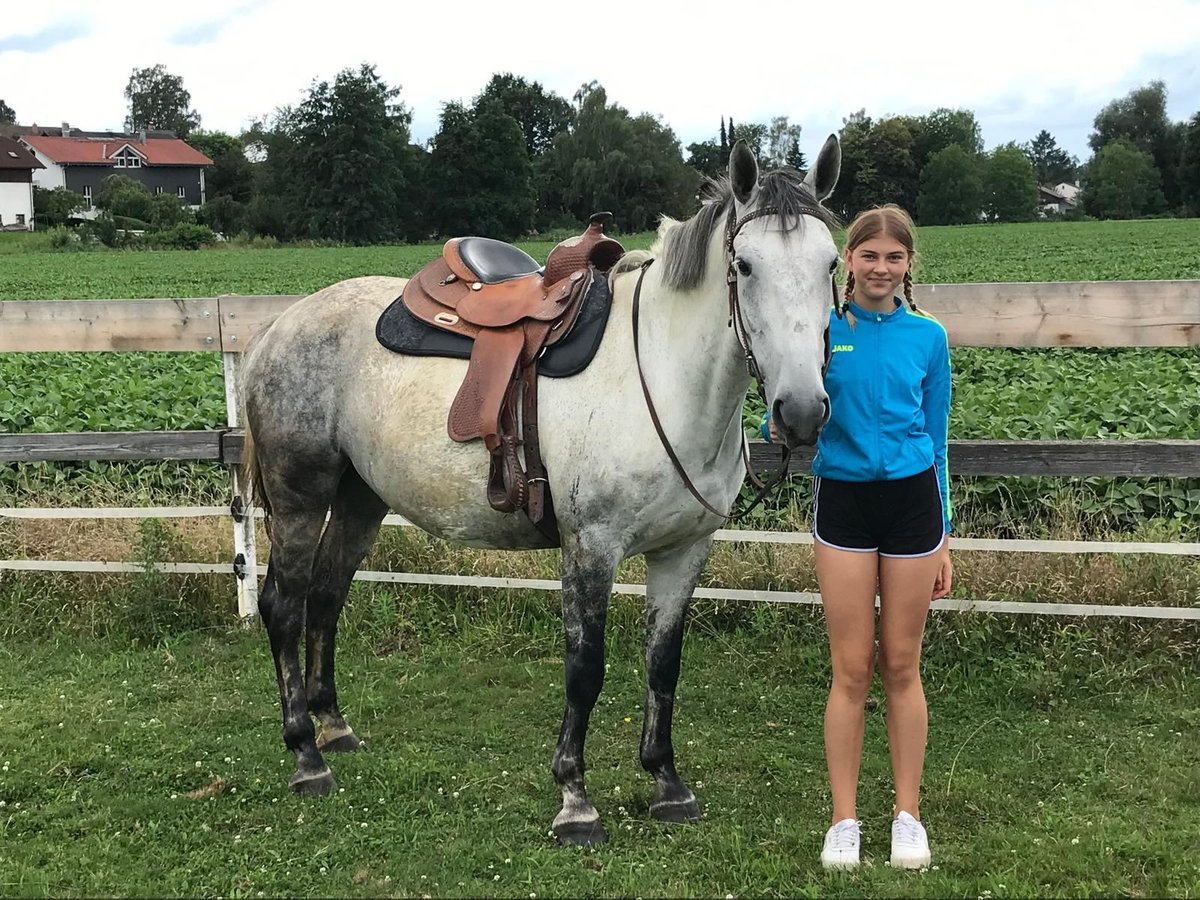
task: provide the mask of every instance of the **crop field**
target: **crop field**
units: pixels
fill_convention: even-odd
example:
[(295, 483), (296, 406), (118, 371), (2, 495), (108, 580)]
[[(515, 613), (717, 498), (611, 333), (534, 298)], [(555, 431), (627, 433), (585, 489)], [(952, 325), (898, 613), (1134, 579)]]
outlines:
[[(636, 763), (644, 685), (640, 599), (616, 596), (609, 617), (606, 685), (588, 735), (588, 786), (612, 840), (591, 849), (558, 848), (546, 834), (560, 801), (548, 768), (562, 708), (561, 620), (553, 593), (355, 584), (339, 636), (339, 686), (346, 714), (370, 749), (329, 760), (341, 789), (320, 802), (290, 796), (272, 663), (262, 631), (231, 628), (232, 585), (228, 576), (167, 576), (152, 567), (128, 577), (0, 572), (0, 895), (5, 896), (693, 896), (1200, 896), (1200, 690), (1197, 624), (947, 613), (930, 617), (924, 672), (932, 719), (922, 807), (936, 858), (927, 872), (894, 872), (885, 864), (891, 802), (882, 692), (869, 714), (860, 803), (866, 865), (854, 874), (824, 874), (816, 861), (829, 805), (819, 724), (830, 671), (819, 611), (814, 608), (697, 601), (689, 621), (676, 715), (675, 752), (706, 814), (696, 827), (664, 827), (647, 816), (652, 783)], [(1200, 438), (1200, 353), (1194, 349), (994, 350), (955, 349), (951, 438)], [(217, 249), (197, 252), (43, 252), (36, 236), (0, 234), (0, 300), (83, 299), (306, 293), (358, 274), (410, 275), (439, 247)], [(217, 354), (32, 354), (0, 355), (0, 432), (211, 428), (226, 424), (221, 362)], [(921, 229), (919, 281), (938, 282), (1200, 279), (1200, 220)], [(1160, 540), (1200, 540), (1200, 479), (965, 478), (953, 484), (958, 535)], [(956, 597), (1187, 607), (1200, 603), (1200, 561), (1192, 557), (965, 553), (956, 556)], [(227, 504), (228, 473), (208, 463), (2, 465), (0, 506)], [(0, 558), (216, 561), (230, 554), (227, 521), (0, 522)], [(558, 555), (466, 552), (409, 529), (386, 528), (365, 564), (369, 568), (534, 578), (556, 578)], [(702, 583), (733, 588), (815, 590), (810, 548), (719, 544)], [(750, 528), (805, 528), (807, 477), (746, 525)], [(624, 563), (618, 580), (641, 580), (643, 562)], [(653, 235), (632, 235), (626, 247), (648, 247)], [(546, 243), (524, 245), (537, 258), (551, 249)]]

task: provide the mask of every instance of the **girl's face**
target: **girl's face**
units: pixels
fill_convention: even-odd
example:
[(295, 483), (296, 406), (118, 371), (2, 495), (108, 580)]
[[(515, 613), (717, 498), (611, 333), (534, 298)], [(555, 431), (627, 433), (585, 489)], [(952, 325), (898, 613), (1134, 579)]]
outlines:
[(848, 272), (854, 276), (854, 293), (856, 300), (880, 304), (890, 300), (896, 293), (909, 269), (909, 252), (897, 239), (881, 235), (862, 242), (854, 248), (845, 251), (845, 262)]

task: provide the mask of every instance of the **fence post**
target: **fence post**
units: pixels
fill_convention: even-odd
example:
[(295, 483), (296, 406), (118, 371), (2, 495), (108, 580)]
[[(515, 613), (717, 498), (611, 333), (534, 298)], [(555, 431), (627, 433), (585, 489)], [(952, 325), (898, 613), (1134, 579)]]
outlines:
[[(256, 555), (256, 538), (254, 509), (252, 504), (243, 502), (243, 488), (240, 467), (234, 465), (231, 469), (232, 493), (231, 513), (234, 519), (234, 570), (237, 580), (238, 614), (242, 622), (248, 623), (258, 616), (258, 569)], [(240, 396), (238, 386), (241, 353), (222, 352), (228, 426), (240, 427)]]

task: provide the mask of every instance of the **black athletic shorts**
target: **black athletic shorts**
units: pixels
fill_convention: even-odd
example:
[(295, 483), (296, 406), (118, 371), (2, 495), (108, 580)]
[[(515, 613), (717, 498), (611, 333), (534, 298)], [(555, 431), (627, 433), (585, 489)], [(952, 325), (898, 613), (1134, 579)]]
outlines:
[(833, 548), (858, 552), (875, 552), (888, 557), (919, 557), (931, 555), (940, 548), (945, 532), (942, 493), (939, 487), (935, 468), (932, 467), (916, 475), (891, 481), (850, 482), (817, 477), (814, 484), (813, 533), (816, 540)]

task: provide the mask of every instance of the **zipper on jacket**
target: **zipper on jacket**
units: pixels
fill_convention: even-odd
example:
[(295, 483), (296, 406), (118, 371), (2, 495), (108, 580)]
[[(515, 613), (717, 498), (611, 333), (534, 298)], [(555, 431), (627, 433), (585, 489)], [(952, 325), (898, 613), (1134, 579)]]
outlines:
[(881, 398), (883, 378), (884, 373), (881, 367), (881, 360), (882, 320), (878, 313), (872, 315), (873, 335), (873, 364), (872, 371), (875, 376), (871, 378), (873, 399), (874, 433), (876, 455), (873, 461), (875, 472), (874, 480), (882, 480), (884, 476), (882, 471), (882, 456), (881, 439), (882, 421)]

